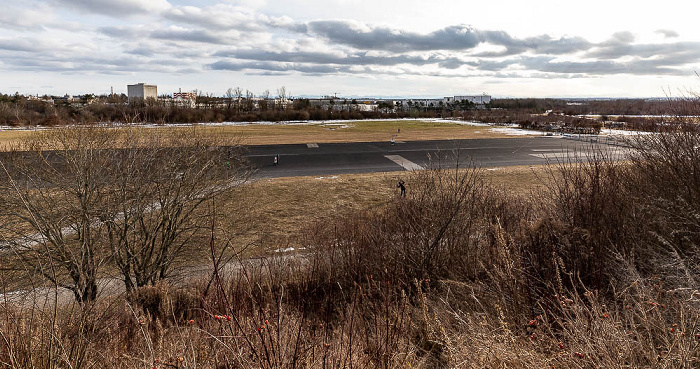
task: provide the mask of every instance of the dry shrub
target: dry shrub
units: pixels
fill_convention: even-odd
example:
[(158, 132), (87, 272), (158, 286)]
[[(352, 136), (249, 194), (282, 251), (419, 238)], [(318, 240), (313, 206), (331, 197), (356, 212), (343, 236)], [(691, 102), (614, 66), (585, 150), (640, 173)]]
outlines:
[(0, 364), (12, 368), (84, 368), (93, 366), (95, 355), (99, 354), (95, 347), (97, 343), (109, 342), (118, 335), (119, 327), (110, 320), (115, 312), (115, 306), (106, 301), (93, 304), (71, 304), (61, 307), (15, 306), (7, 300), (0, 306)]
[(700, 134), (697, 125), (681, 125), (678, 130), (662, 134), (641, 137), (630, 142), (635, 149), (631, 160), (633, 169), (630, 182), (634, 185), (635, 196), (633, 201), (640, 205), (638, 211), (645, 213), (649, 223), (646, 236), (645, 249), (640, 251), (639, 258), (649, 262), (638, 266), (647, 273), (660, 275), (668, 286), (685, 287), (700, 290), (700, 199)]
[(556, 271), (553, 261), (560, 258), (563, 265), (579, 274), (585, 285), (603, 289), (617, 278), (616, 271), (619, 267), (615, 256), (634, 257), (638, 246), (644, 236), (643, 228), (645, 221), (642, 214), (634, 211), (635, 204), (631, 200), (632, 192), (629, 186), (629, 168), (626, 164), (616, 161), (613, 153), (605, 151), (594, 151), (590, 154), (574, 156), (572, 160), (550, 167), (550, 190), (551, 202), (545, 213), (526, 233), (525, 241), (528, 245), (530, 269), (540, 286), (554, 279)]
[(319, 288), (335, 289), (334, 285), (349, 286), (370, 276), (407, 290), (413, 289), (413, 280), (437, 280), (443, 278), (476, 278), (481, 272), (481, 264), (490, 252), (485, 245), (490, 222), (506, 222), (507, 226), (514, 229), (523, 215), (509, 212), (515, 208), (507, 206), (502, 198), (491, 192), (479, 169), (471, 167), (463, 170), (433, 169), (414, 173), (407, 179), (408, 197), (395, 197), (386, 206), (365, 211), (356, 211), (339, 218), (318, 223), (307, 235), (306, 243), (312, 248), (314, 273)]

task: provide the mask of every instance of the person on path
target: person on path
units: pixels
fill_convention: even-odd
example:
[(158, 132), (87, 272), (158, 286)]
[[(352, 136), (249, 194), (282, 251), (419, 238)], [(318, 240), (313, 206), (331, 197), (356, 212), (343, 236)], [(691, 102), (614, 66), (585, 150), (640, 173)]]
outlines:
[(400, 187), (400, 195), (401, 197), (405, 197), (406, 196), (406, 192), (405, 183), (402, 179), (399, 179), (397, 186), (399, 189)]
[(279, 154), (276, 154), (273, 160), (273, 165), (277, 166), (279, 162)]

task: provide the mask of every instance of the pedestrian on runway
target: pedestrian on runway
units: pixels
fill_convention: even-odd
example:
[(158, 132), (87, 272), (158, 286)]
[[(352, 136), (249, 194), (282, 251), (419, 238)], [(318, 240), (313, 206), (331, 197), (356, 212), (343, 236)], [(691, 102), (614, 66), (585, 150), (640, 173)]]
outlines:
[(276, 166), (278, 165), (279, 161), (279, 154), (276, 154), (273, 160), (273, 165)]

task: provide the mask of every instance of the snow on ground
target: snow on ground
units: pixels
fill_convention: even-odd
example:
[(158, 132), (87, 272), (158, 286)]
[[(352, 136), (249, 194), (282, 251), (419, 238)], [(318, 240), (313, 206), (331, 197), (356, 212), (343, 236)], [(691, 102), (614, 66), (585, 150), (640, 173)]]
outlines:
[[(171, 124), (166, 125), (149, 123), (139, 124), (134, 124), (135, 126), (149, 128), (155, 128), (167, 126), (178, 126), (182, 127), (193, 126), (237, 126), (260, 125), (319, 125), (326, 126), (330, 128), (351, 128), (353, 123), (362, 122), (363, 120), (356, 120), (328, 120), (314, 121), (310, 120), (273, 122), (269, 121), (247, 122), (217, 122), (195, 123)], [(366, 121), (416, 121), (436, 123), (448, 123), (473, 126), (478, 127), (490, 127), (491, 132), (501, 133), (507, 135), (522, 136), (545, 135), (543, 131), (520, 129), (517, 124), (496, 124), (484, 123), (451, 119), (431, 118), (403, 118), (401, 119), (371, 119)], [(619, 130), (611, 129), (601, 129), (601, 135), (607, 135), (607, 136), (648, 134), (648, 132)], [(47, 129), (51, 127), (20, 127), (0, 126), (0, 132), (5, 131), (31, 131)], [(126, 126), (131, 124), (119, 123), (98, 123), (97, 126), (112, 127)]]
[(546, 133), (542, 131), (529, 130), (512, 127), (497, 127), (495, 128), (491, 128), (491, 132), (501, 133), (504, 134), (509, 135), (526, 136), (530, 136), (534, 135), (541, 136), (545, 135)]
[(650, 134), (653, 132), (635, 131), (628, 130), (608, 129), (601, 129), (600, 135), (617, 136), (624, 136), (641, 135)]

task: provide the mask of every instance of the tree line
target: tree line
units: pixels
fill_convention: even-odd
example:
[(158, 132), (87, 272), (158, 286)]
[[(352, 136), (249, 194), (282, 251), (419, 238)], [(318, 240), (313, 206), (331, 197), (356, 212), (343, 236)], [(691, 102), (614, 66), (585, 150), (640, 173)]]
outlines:
[[(288, 99), (286, 89), (279, 89), (277, 97), (273, 97), (267, 92), (257, 97), (248, 90), (230, 89), (221, 97), (199, 93), (192, 104), (167, 97), (130, 102), (125, 94), (100, 96), (86, 95), (74, 100), (56, 99), (48, 103), (49, 99), (33, 99), (18, 94), (10, 95), (0, 94), (0, 126), (52, 126), (89, 124), (109, 122), (129, 124), (140, 123), (173, 124), (181, 123), (279, 121), (312, 120), (402, 118), (471, 118), (485, 115), (479, 111), (500, 111), (495, 115), (506, 117), (502, 123), (527, 120), (528, 118), (515, 118), (519, 115), (541, 114), (549, 111), (566, 115), (661, 115), (669, 111), (677, 111), (689, 115), (699, 113), (687, 108), (696, 106), (685, 103), (684, 99), (647, 100), (643, 99), (587, 100), (575, 101), (561, 99), (494, 99), (481, 110), (472, 104), (440, 104), (436, 106), (425, 106), (411, 103), (406, 106), (396, 106), (386, 101), (380, 101), (376, 109), (369, 111), (352, 108), (353, 100), (334, 99), (329, 106), (315, 106), (305, 98)], [(348, 109), (340, 109), (340, 105)]]

